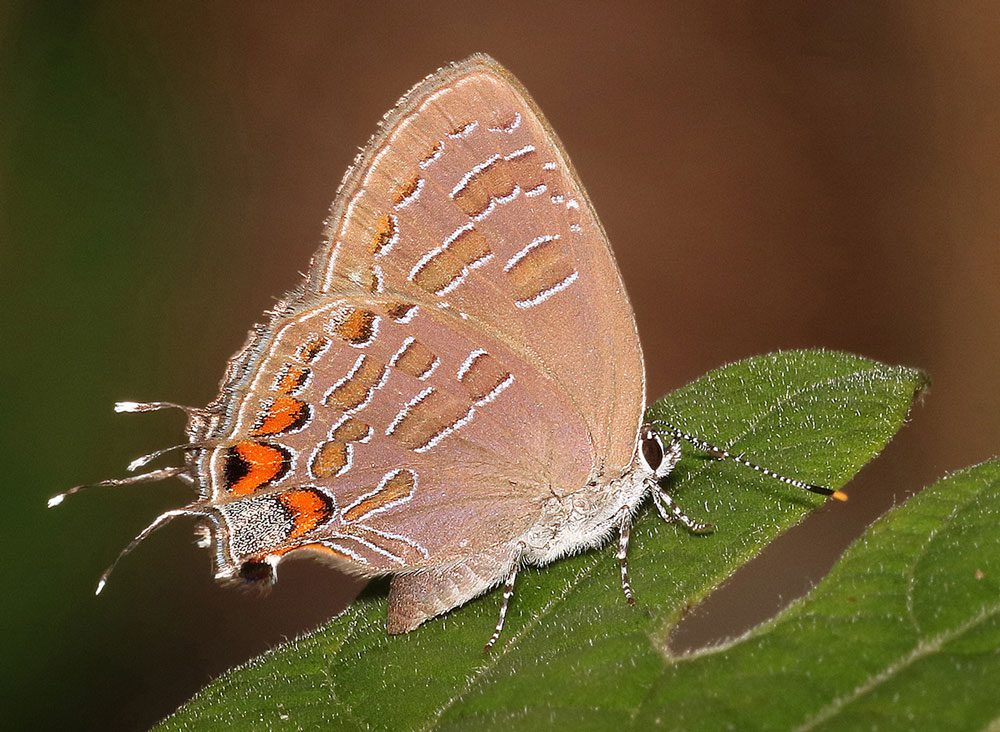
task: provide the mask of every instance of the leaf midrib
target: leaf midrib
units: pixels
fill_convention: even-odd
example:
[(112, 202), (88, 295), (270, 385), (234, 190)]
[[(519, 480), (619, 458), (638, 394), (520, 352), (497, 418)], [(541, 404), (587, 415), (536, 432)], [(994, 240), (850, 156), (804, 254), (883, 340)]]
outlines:
[[(833, 717), (846, 707), (870, 693), (917, 661), (938, 650), (946, 643), (1000, 613), (1000, 602), (982, 610), (976, 615), (952, 629), (944, 631), (928, 640), (919, 639), (915, 647), (907, 654), (900, 657), (846, 695), (837, 698), (816, 712), (814, 716), (796, 728), (796, 732), (804, 732)], [(929, 535), (912, 559), (908, 573), (907, 594), (907, 606), (909, 610), (915, 576), (915, 568), (923, 558), (934, 538), (943, 530), (951, 525), (958, 514), (977, 498), (983, 491), (995, 488), (1000, 484), (1000, 479), (988, 482), (956, 505), (953, 509)], [(914, 622), (919, 632), (919, 623)]]

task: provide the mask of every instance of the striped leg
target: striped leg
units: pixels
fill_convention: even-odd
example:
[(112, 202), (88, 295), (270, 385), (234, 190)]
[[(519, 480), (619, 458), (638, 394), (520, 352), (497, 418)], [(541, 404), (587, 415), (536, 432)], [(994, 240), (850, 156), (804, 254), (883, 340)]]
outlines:
[(655, 505), (662, 519), (667, 522), (677, 521), (684, 525), (692, 534), (708, 534), (715, 530), (714, 524), (699, 522), (686, 515), (682, 509), (677, 505), (669, 494), (659, 486), (655, 486), (652, 493)]
[(515, 582), (519, 567), (519, 560), (513, 566), (505, 581), (501, 608), (495, 631), (484, 647), (484, 652), (489, 652), (498, 640), (504, 626), (505, 619), (510, 601), (514, 593)]
[(626, 506), (622, 511), (620, 523), (620, 530), (618, 547), (616, 555), (620, 567), (622, 590), (629, 605), (635, 605), (635, 597), (629, 580), (627, 558), (627, 552), (630, 536), (630, 531), (632, 520), (631, 513)]

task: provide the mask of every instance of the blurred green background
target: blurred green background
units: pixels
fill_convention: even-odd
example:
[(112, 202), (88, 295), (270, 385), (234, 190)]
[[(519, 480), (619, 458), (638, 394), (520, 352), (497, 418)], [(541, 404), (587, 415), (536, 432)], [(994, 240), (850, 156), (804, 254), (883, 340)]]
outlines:
[(328, 619), (359, 589), (352, 581), (308, 562), (289, 562), (276, 591), (263, 598), (214, 586), (207, 555), (193, 546), (190, 522), (169, 525), (121, 565), (101, 598), (92, 597), (97, 578), (123, 545), (158, 512), (187, 501), (192, 493), (178, 482), (88, 493), (47, 512), (46, 497), (78, 482), (120, 475), (131, 457), (180, 441), (181, 414), (115, 415), (110, 406), (118, 399), (163, 399), (202, 405), (213, 397), (226, 360), (274, 297), (293, 286), (319, 239), (322, 220), (343, 171), (384, 111), (413, 83), (442, 64), (481, 49), (493, 54), (525, 82), (560, 133), (607, 227), (636, 309), (653, 398), (726, 361), (783, 347), (827, 346), (926, 368), (935, 380), (932, 395), (888, 453), (850, 486), (851, 503), (823, 508), (740, 575), (682, 628), (681, 641), (695, 645), (757, 623), (820, 576), (850, 539), (887, 506), (947, 471), (995, 455), (1000, 434), (1000, 137), (999, 11), (995, 4), (691, 4), (261, 3), (10, 3), (0, 7), (0, 401), (6, 475), (2, 518), (4, 727), (142, 730), (172, 710), (214, 675)]

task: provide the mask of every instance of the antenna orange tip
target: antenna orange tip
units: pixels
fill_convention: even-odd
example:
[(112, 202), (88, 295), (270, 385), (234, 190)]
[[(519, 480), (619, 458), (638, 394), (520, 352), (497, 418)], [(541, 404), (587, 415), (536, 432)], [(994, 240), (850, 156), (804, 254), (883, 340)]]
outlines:
[(846, 502), (848, 499), (848, 495), (842, 491), (838, 490), (831, 494), (833, 498), (839, 501)]

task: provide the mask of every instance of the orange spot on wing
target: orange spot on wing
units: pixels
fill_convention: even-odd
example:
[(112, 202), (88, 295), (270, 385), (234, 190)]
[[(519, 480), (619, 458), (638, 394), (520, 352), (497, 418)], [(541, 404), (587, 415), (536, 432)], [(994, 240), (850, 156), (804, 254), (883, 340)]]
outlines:
[(235, 495), (249, 495), (265, 485), (281, 478), (289, 469), (290, 457), (286, 451), (274, 445), (249, 441), (242, 441), (228, 448), (225, 458), (224, 473), (229, 492)]
[(378, 219), (371, 245), (371, 253), (377, 256), (389, 245), (396, 233), (396, 224), (394, 218), (387, 214)]
[(317, 478), (322, 479), (333, 477), (348, 464), (347, 444), (339, 440), (330, 440), (321, 445), (314, 455), (310, 466), (312, 474)]
[(354, 345), (365, 345), (373, 338), (374, 332), (376, 315), (373, 311), (362, 308), (349, 308), (333, 326), (334, 332), (340, 337)]
[(276, 381), (276, 390), (282, 393), (288, 394), (292, 394), (301, 388), (306, 382), (310, 374), (310, 369), (302, 365), (293, 363), (288, 363), (283, 368)]
[(297, 354), (298, 358), (304, 362), (309, 363), (318, 358), (329, 345), (329, 340), (321, 336), (314, 335), (307, 338), (299, 347)]
[(397, 302), (389, 305), (386, 311), (393, 320), (399, 321), (408, 316), (417, 306), (411, 303)]
[(330, 517), (332, 510), (329, 499), (315, 490), (307, 489), (296, 489), (280, 494), (279, 499), (284, 507), (293, 517), (294, 526), (288, 538), (295, 539), (314, 530)]
[(415, 193), (420, 185), (420, 176), (414, 175), (411, 179), (398, 188), (393, 195), (392, 202), (394, 206), (398, 206)]
[(286, 395), (281, 395), (273, 400), (267, 410), (259, 419), (251, 434), (257, 436), (272, 436), (300, 428), (309, 421), (310, 411), (308, 405), (296, 398)]

